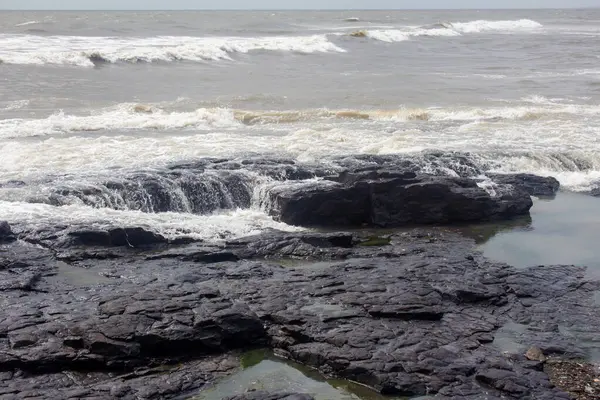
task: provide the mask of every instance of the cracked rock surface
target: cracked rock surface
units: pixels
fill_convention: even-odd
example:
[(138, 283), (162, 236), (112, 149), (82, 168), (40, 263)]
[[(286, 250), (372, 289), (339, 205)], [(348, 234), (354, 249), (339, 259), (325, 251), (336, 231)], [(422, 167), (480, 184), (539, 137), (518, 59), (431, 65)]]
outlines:
[[(522, 270), (484, 259), (473, 248), (472, 241), (436, 228), (391, 235), (380, 245), (363, 245), (367, 239), (355, 233), (281, 233), (275, 231), (217, 246), (200, 243), (144, 249), (81, 246), (44, 249), (18, 241), (0, 246), (0, 398), (155, 399), (189, 397), (238, 368), (237, 352), (265, 346), (286, 357), (329, 375), (360, 382), (382, 393), (397, 396), (427, 396), (438, 399), (570, 399), (569, 395), (552, 386), (541, 362), (525, 358), (525, 351), (533, 345), (549, 357), (586, 358), (599, 346), (600, 309), (594, 298), (600, 284), (586, 278), (585, 268), (569, 266), (543, 266)], [(306, 394), (246, 393), (239, 399), (309, 399)], [(508, 341), (514, 349), (507, 353), (501, 344)]]

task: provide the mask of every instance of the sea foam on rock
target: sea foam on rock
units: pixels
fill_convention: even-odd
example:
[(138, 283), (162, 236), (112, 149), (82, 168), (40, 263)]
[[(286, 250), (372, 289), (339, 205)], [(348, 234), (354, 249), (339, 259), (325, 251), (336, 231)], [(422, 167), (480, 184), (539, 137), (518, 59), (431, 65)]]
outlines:
[(345, 172), (323, 181), (311, 183), (302, 182), (294, 184), (278, 185), (271, 188), (268, 194), (267, 211), (274, 217), (288, 224), (306, 226), (359, 226), (364, 225), (390, 227), (414, 224), (428, 224), (483, 221), (493, 219), (504, 219), (528, 213), (533, 203), (528, 193), (516, 186), (504, 185), (500, 196), (493, 196), (480, 187), (473, 179), (430, 175), (400, 170), (373, 169), (365, 171)]

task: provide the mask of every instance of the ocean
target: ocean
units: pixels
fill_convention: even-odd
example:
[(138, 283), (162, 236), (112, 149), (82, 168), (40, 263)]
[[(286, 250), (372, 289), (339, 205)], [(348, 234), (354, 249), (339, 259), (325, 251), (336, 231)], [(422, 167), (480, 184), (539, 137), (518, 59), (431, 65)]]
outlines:
[[(261, 208), (263, 188), (274, 183), (271, 177), (244, 170), (244, 160), (261, 158), (290, 160), (333, 168), (340, 157), (396, 154), (421, 161), (423, 170), (460, 175), (455, 164), (469, 163), (483, 180), (486, 172), (524, 172), (557, 177), (565, 191), (587, 193), (600, 185), (600, 10), (515, 10), (505, 11), (100, 12), (0, 12), (0, 219), (21, 226), (75, 225), (96, 226), (118, 225), (145, 226), (169, 237), (188, 236), (206, 240), (220, 240), (257, 233), (272, 228), (292, 231), (300, 229), (272, 220)], [(220, 196), (221, 201), (204, 213), (190, 203), (189, 195), (162, 173), (172, 166), (208, 159), (237, 160), (254, 195), (244, 207), (237, 203), (217, 173), (202, 188), (208, 197)], [(148, 179), (178, 201), (171, 209), (155, 209), (146, 186)], [(448, 164), (428, 164), (429, 154), (448, 154)]]

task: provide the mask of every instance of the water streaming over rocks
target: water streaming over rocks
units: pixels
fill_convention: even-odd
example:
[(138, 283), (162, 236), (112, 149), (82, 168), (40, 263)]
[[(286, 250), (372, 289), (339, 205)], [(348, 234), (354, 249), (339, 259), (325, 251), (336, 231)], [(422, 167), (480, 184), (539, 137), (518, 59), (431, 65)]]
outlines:
[[(436, 399), (568, 399), (567, 395), (552, 385), (561, 373), (552, 368), (597, 354), (597, 284), (583, 266), (546, 265), (521, 270), (483, 258), (468, 239), (447, 232), (475, 230), (480, 243), (509, 227), (545, 232), (540, 246), (528, 246), (536, 235), (524, 235), (513, 255), (553, 246), (567, 265), (574, 260), (563, 248), (570, 245), (537, 217), (532, 196), (558, 200), (568, 222), (577, 214), (568, 203), (589, 205), (600, 186), (600, 100), (597, 46), (599, 13), (595, 10), (200, 12), (0, 12), (0, 333), (0, 398), (179, 399), (200, 395), (223, 378), (234, 379), (244, 351), (265, 347), (330, 377), (355, 381), (387, 396), (430, 396)], [(227, 393), (241, 399), (319, 398), (325, 394), (280, 387), (272, 393)], [(561, 389), (594, 391), (592, 365), (583, 366), (576, 387)], [(522, 353), (532, 346), (545, 353), (546, 361), (528, 359)], [(597, 236), (591, 215), (579, 235)], [(594, 259), (594, 250), (576, 260)]]

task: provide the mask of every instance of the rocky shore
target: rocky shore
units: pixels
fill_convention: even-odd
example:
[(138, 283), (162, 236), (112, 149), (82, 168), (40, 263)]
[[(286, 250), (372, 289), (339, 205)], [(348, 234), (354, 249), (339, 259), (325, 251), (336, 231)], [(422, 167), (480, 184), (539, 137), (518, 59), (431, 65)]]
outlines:
[[(383, 162), (365, 167), (322, 172), (319, 180), (287, 164), (288, 179), (297, 174), (295, 182), (270, 187), (263, 206), (276, 219), (296, 225), (327, 227), (331, 232), (308, 231), (293, 233), (270, 231), (254, 236), (214, 243), (202, 242), (191, 238), (169, 239), (147, 227), (112, 227), (105, 229), (65, 226), (35, 228), (22, 224), (0, 224), (0, 399), (180, 399), (192, 397), (238, 369), (240, 353), (253, 348), (269, 348), (279, 355), (315, 369), (326, 375), (362, 383), (385, 395), (444, 399), (569, 399), (580, 395), (561, 384), (556, 363), (586, 360), (600, 343), (600, 306), (595, 299), (600, 283), (587, 278), (583, 267), (547, 265), (521, 270), (482, 258), (469, 239), (429, 225), (505, 219), (529, 213), (532, 195), (553, 195), (559, 187), (554, 179), (523, 175), (497, 177), (485, 188), (474, 178), (432, 175)], [(310, 394), (251, 392), (235, 399), (310, 399)], [(358, 227), (401, 227), (417, 225), (427, 226), (376, 237), (354, 229)], [(580, 396), (598, 396), (595, 371), (589, 369)], [(535, 346), (544, 357), (532, 357), (526, 350)], [(502, 348), (509, 336), (512, 349)], [(522, 329), (509, 331), (515, 323)]]

